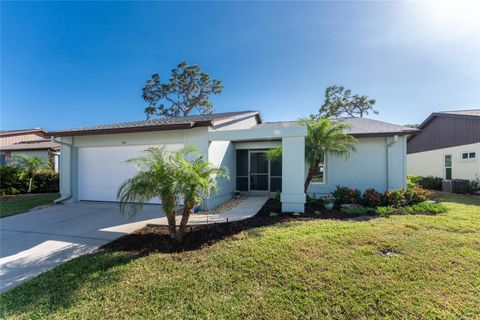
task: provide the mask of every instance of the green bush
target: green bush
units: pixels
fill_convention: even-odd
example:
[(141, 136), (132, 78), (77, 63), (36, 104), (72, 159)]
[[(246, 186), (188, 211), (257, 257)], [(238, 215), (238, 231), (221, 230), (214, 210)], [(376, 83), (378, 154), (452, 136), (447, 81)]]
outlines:
[(400, 189), (396, 190), (386, 191), (384, 194), (384, 204), (388, 206), (392, 206), (397, 207), (401, 206), (405, 204), (404, 190), (403, 189)]
[(383, 195), (375, 190), (375, 189), (372, 188), (370, 189), (365, 190), (362, 196), (362, 203), (364, 206), (371, 207), (376, 207), (380, 205), (383, 201)]
[(371, 207), (358, 206), (354, 206), (352, 207), (345, 207), (340, 209), (341, 212), (351, 215), (365, 215), (370, 213), (376, 213), (376, 209)]
[(390, 215), (395, 213), (399, 210), (398, 209), (391, 206), (381, 206), (376, 208), (376, 213), (380, 215)]
[(16, 167), (8, 166), (2, 166), (0, 169), (0, 196), (7, 195), (12, 195), (26, 192), (26, 181), (21, 176), (21, 170)]
[(357, 189), (352, 189), (345, 186), (337, 186), (335, 191), (332, 194), (335, 199), (335, 202), (340, 205), (341, 204), (359, 204), (361, 201), (361, 191)]
[(431, 196), (431, 192), (427, 190), (419, 188), (414, 188), (416, 189), (407, 189), (403, 191), (404, 197), (404, 205), (412, 205), (420, 203), (429, 200)]
[(407, 187), (410, 188), (420, 188), (434, 190), (442, 190), (442, 183), (443, 179), (439, 177), (429, 176), (425, 177), (419, 176), (408, 176), (407, 179)]
[(403, 209), (406, 213), (415, 214), (421, 213), (426, 214), (436, 214), (443, 213), (447, 211), (447, 208), (441, 204), (437, 203), (433, 203), (424, 202), (409, 206), (403, 208)]
[(465, 182), (462, 187), (462, 192), (468, 194), (472, 194), (477, 192), (480, 191), (480, 179), (477, 175), (476, 179)]
[[(9, 195), (13, 195), (27, 192), (28, 182), (27, 175), (23, 173), (20, 168), (12, 166), (4, 166), (0, 168), (0, 196)], [(51, 193), (59, 191), (59, 175), (51, 170), (44, 170), (35, 175), (32, 185), (32, 192), (37, 193)]]
[(45, 170), (38, 173), (35, 177), (33, 181), (33, 192), (40, 193), (51, 193), (59, 191), (59, 174), (51, 170)]

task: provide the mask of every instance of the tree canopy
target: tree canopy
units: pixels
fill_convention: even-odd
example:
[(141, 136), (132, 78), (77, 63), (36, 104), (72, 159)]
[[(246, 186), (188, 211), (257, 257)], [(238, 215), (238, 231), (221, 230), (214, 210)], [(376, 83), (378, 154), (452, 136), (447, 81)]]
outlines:
[(223, 86), (220, 80), (211, 79), (209, 74), (202, 72), (201, 68), (197, 65), (190, 65), (184, 61), (179, 64), (176, 68), (172, 70), (170, 79), (166, 82), (162, 82), (158, 73), (154, 73), (151, 78), (147, 81), (143, 91), (142, 97), (149, 105), (144, 109), (148, 119), (155, 116), (160, 117), (187, 116), (192, 110), (196, 110), (201, 114), (207, 114), (213, 112), (214, 108), (210, 98), (211, 95), (221, 94), (223, 90)]
[(312, 117), (329, 118), (338, 118), (343, 116), (356, 117), (363, 117), (371, 112), (378, 115), (378, 111), (374, 109), (376, 101), (364, 95), (352, 94), (351, 90), (346, 89), (342, 86), (333, 85), (326, 88), (325, 95), (325, 100), (322, 106), (320, 107), (318, 115), (312, 115)]

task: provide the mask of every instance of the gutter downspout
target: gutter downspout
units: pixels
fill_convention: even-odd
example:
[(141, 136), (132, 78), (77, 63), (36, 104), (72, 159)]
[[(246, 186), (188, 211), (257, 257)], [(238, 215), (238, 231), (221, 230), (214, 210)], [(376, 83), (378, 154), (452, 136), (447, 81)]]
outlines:
[(67, 200), (71, 199), (73, 195), (73, 178), (72, 180), (73, 172), (73, 140), (74, 138), (72, 136), (72, 144), (67, 143), (62, 141), (55, 140), (55, 136), (51, 136), (51, 140), (53, 143), (57, 143), (66, 146), (70, 147), (70, 194), (68, 195), (54, 200), (54, 203), (57, 204)]
[(385, 138), (386, 148), (386, 191), (390, 190), (389, 189), (389, 148), (398, 141), (398, 135), (394, 135), (393, 140), (387, 143), (388, 139), (388, 137)]

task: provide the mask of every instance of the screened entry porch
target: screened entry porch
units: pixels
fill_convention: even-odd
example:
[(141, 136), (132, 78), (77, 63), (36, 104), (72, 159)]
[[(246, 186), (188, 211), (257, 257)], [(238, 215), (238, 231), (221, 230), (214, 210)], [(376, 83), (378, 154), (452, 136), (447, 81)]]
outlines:
[(244, 149), (240, 150), (236, 150), (236, 190), (240, 191), (242, 194), (252, 196), (269, 196), (273, 193), (280, 192), (282, 191), (282, 163), (281, 159), (275, 160), (268, 159), (267, 154), (268, 149)]

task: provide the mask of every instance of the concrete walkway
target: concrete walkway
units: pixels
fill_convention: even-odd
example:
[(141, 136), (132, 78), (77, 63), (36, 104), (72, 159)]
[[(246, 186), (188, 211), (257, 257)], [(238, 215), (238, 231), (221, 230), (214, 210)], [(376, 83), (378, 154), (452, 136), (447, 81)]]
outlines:
[[(217, 223), (221, 223), (237, 221), (242, 220), (249, 218), (253, 216), (258, 212), (268, 199), (267, 197), (249, 197), (242, 201), (236, 206), (229, 210), (218, 214), (205, 215), (207, 214), (195, 214), (191, 215), (187, 224), (188, 225), (197, 225)], [(152, 220), (151, 224), (158, 225), (168, 225), (167, 217), (165, 217)], [(181, 216), (177, 216), (176, 218), (177, 226), (181, 220)]]
[[(36, 276), (41, 273), (78, 256), (90, 253), (99, 247), (117, 238), (150, 224), (167, 225), (161, 205), (145, 205), (141, 213), (133, 219), (120, 215), (118, 203), (90, 202), (79, 202), (74, 204), (58, 205), (0, 219), (0, 293)], [(256, 214), (268, 198), (247, 198), (235, 207), (224, 213), (211, 215), (192, 215), (188, 225), (196, 224), (217, 223), (246, 219)], [(182, 218), (178, 217), (178, 224)]]

